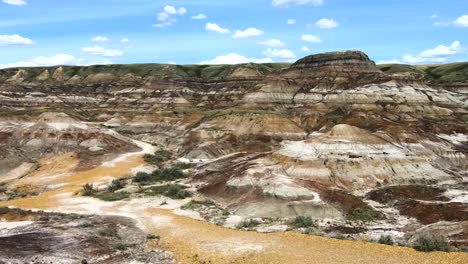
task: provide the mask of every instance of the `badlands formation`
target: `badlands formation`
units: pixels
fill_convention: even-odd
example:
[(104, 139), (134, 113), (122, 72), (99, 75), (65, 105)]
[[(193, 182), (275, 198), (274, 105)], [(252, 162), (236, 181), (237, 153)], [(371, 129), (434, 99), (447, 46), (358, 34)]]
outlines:
[[(292, 64), (192, 65), (115, 65), (80, 67), (65, 66), (0, 70), (0, 246), (0, 263), (80, 263), (233, 263), (434, 263), (468, 263), (468, 225), (468, 63), (430, 66), (388, 65), (377, 66), (361, 51), (345, 51), (308, 56)], [(448, 249), (454, 253), (420, 253), (409, 247), (425, 250), (421, 243), (436, 241), (438, 250)], [(391, 247), (372, 243), (379, 240)]]

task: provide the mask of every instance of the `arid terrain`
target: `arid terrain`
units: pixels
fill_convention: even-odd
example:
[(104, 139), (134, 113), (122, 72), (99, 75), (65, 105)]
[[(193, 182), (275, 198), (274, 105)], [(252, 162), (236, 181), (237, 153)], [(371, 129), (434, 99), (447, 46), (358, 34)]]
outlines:
[(468, 263), (468, 80), (468, 63), (422, 66), (394, 64), (377, 65), (361, 51), (343, 51), (308, 56), (292, 64), (174, 65), (152, 64), (15, 68), (0, 70), (0, 263), (363, 263)]

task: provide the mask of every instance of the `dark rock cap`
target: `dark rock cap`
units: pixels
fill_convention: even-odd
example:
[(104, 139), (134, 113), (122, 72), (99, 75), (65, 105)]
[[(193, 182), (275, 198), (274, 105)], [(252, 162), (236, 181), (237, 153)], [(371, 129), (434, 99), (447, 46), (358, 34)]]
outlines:
[(303, 58), (299, 60), (291, 66), (291, 69), (316, 68), (327, 67), (342, 67), (345, 69), (353, 70), (380, 71), (376, 66), (376, 64), (364, 53), (360, 51), (352, 50), (354, 51), (345, 51), (331, 52), (319, 54), (311, 55)]

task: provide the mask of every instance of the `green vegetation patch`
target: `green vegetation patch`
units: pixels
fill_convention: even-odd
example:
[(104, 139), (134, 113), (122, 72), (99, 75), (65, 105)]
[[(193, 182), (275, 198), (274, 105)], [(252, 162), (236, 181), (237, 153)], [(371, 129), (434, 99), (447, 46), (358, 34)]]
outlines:
[(162, 163), (167, 161), (171, 159), (172, 155), (169, 151), (163, 150), (159, 150), (152, 154), (145, 154), (144, 157), (144, 161), (147, 163), (155, 165), (159, 165)]
[(426, 235), (428, 236), (423, 236), (417, 239), (414, 245), (414, 248), (419, 251), (427, 252), (434, 251), (449, 251), (450, 249), (449, 243), (447, 238), (443, 236), (439, 235)]
[(141, 172), (137, 173), (133, 180), (138, 183), (145, 185), (158, 182), (167, 182), (185, 178), (187, 177), (183, 172), (182, 170), (178, 168), (172, 167), (173, 168), (168, 168), (160, 170), (153, 171), (150, 175), (149, 173)]
[(354, 209), (348, 216), (348, 217), (350, 220), (359, 221), (373, 221), (379, 219), (379, 217), (380, 217), (378, 213), (368, 208), (356, 208), (358, 209)]
[(313, 221), (311, 217), (302, 216), (298, 216), (292, 220), (288, 223), (291, 227), (296, 228), (317, 228), (317, 224)]
[(184, 186), (170, 184), (170, 185), (153, 186), (145, 189), (141, 192), (144, 194), (150, 196), (158, 196), (160, 195), (168, 197), (172, 199), (184, 199), (192, 196), (192, 193), (186, 190)]

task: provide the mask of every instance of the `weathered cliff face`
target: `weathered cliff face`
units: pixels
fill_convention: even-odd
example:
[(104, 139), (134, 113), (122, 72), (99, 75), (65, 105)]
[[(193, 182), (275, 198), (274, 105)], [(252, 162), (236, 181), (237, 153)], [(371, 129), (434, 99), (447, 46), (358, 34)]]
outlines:
[[(29, 159), (37, 159), (46, 154), (78, 153), (82, 162), (87, 155), (98, 161), (106, 160), (107, 155), (139, 150), (129, 138), (140, 140), (171, 151), (176, 159), (197, 164), (191, 184), (201, 192), (241, 217), (287, 218), (299, 215), (308, 215), (318, 219), (334, 219), (342, 225), (357, 212), (368, 211), (380, 221), (365, 227), (374, 231), (387, 224), (396, 230), (415, 230), (425, 224), (447, 221), (463, 222), (468, 220), (460, 208), (466, 205), (466, 184), (468, 177), (468, 94), (459, 88), (460, 78), (452, 83), (428, 77), (427, 73), (415, 68), (379, 68), (363, 52), (347, 51), (308, 56), (292, 64), (250, 64), (230, 66), (124, 65), (11, 69), (0, 71), (0, 149), (9, 149), (1, 156), (5, 160), (16, 160), (15, 167), (9, 162), (0, 162), (0, 172), (18, 175), (17, 171), (30, 171), (20, 165), (27, 160), (15, 150), (26, 152)], [(438, 198), (423, 202), (395, 187), (402, 184), (417, 193), (422, 190), (413, 186), (434, 186), (440, 189), (447, 207), (437, 217), (423, 218), (443, 202)], [(380, 195), (396, 194), (396, 199), (384, 201), (375, 197)], [(42, 112), (63, 112), (69, 115), (51, 115)], [(408, 210), (412, 206), (418, 209), (418, 215)], [(447, 208), (462, 216), (454, 218)]]

